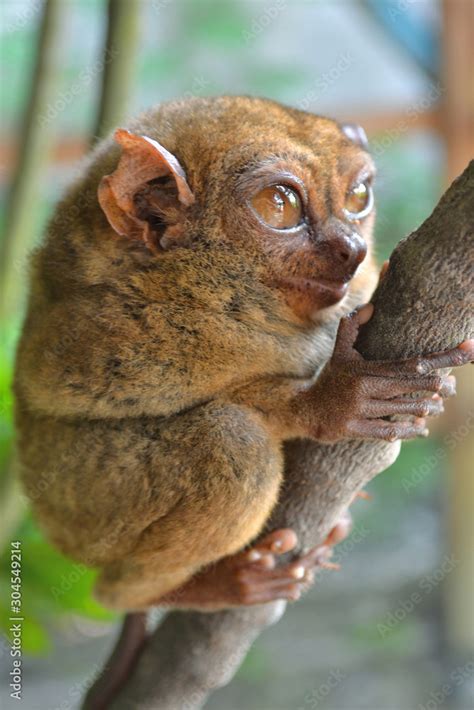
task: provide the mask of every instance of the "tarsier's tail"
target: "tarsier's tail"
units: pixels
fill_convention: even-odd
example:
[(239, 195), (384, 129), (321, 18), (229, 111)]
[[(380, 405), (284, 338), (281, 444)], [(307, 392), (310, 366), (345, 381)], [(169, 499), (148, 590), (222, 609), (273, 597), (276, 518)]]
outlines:
[(111, 654), (100, 675), (88, 691), (81, 710), (106, 710), (118, 691), (125, 683), (129, 677), (136, 663), (147, 640), (146, 623), (147, 614), (143, 612), (126, 614), (119, 638)]

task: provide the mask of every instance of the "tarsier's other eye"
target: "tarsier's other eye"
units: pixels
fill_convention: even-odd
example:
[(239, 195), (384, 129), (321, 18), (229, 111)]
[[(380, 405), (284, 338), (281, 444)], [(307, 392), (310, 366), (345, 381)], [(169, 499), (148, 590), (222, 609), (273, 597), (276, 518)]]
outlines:
[(373, 194), (371, 186), (366, 182), (360, 182), (351, 188), (346, 197), (344, 209), (349, 219), (360, 219), (368, 215), (372, 209), (373, 205)]
[(252, 206), (257, 213), (266, 224), (273, 228), (282, 230), (296, 227), (302, 222), (303, 214), (303, 210), (300, 198), (297, 192), (289, 186), (283, 185), (273, 185), (263, 189), (252, 198)]

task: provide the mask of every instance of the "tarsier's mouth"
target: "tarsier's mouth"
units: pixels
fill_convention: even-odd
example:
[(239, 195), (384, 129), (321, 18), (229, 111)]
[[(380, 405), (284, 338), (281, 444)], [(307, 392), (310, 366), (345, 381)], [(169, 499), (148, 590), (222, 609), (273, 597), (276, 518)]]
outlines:
[(321, 278), (313, 278), (291, 277), (289, 278), (281, 279), (278, 284), (283, 290), (296, 292), (300, 298), (321, 306), (329, 306), (337, 303), (344, 298), (349, 287), (349, 281), (338, 281)]

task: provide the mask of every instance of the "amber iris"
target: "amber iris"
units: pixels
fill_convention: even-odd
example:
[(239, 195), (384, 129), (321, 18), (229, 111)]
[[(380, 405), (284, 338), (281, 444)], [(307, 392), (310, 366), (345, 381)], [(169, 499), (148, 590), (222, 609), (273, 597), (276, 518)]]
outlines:
[(347, 195), (344, 207), (347, 213), (353, 218), (359, 218), (368, 214), (372, 206), (372, 195), (370, 186), (365, 182), (360, 182), (351, 189)]
[(252, 200), (252, 205), (254, 209), (263, 221), (269, 226), (273, 228), (282, 230), (296, 227), (302, 222), (303, 212), (300, 198), (297, 192), (290, 187), (285, 185), (273, 185), (263, 189), (254, 196)]

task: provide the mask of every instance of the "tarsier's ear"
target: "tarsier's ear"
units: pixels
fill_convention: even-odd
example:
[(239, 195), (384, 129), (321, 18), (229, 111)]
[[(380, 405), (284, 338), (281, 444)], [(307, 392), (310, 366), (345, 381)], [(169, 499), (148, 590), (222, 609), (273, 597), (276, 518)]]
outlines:
[(368, 139), (364, 129), (359, 124), (351, 123), (341, 124), (341, 129), (346, 136), (354, 143), (358, 145), (365, 150), (368, 150), (369, 146)]
[(187, 182), (184, 171), (176, 158), (156, 141), (145, 136), (136, 135), (124, 129), (118, 129), (113, 136), (123, 149), (116, 171), (102, 178), (98, 190), (98, 200), (111, 226), (120, 235), (142, 240), (149, 246), (154, 246), (154, 229), (160, 226), (160, 218), (165, 212), (178, 214), (180, 209), (190, 206), (194, 201), (194, 196)]

